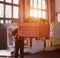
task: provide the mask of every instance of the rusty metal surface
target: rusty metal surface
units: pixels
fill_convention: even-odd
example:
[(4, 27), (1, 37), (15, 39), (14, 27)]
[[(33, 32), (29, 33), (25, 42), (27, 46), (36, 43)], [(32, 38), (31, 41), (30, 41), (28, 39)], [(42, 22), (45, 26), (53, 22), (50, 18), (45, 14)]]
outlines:
[(50, 37), (50, 25), (48, 24), (44, 24), (32, 23), (20, 23), (19, 26), (19, 36), (28, 37), (38, 37), (36, 38), (45, 37)]

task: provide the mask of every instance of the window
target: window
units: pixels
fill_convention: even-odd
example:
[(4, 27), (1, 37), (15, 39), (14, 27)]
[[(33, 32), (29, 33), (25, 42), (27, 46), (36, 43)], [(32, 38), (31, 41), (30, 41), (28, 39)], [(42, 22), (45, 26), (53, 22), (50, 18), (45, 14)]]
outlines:
[(6, 2), (11, 3), (12, 3), (12, 0), (6, 0)]
[(5, 0), (0, 0), (0, 1), (4, 1)]
[(8, 18), (13, 18), (11, 17), (12, 11), (11, 9), (13, 8), (9, 5), (6, 5), (5, 12), (5, 17)]
[(1, 22), (6, 23), (11, 23), (11, 20), (19, 20), (20, 16), (19, 18), (19, 14), (18, 16), (20, 9), (19, 11), (20, 6), (19, 1), (21, 0), (0, 0), (0, 23), (3, 23)]
[(38, 18), (45, 18), (46, 20), (46, 10), (47, 12), (46, 7), (46, 0), (30, 0), (30, 16), (32, 16)]
[(18, 18), (18, 7), (14, 6), (13, 9), (14, 10), (13, 13), (13, 18)]
[(15, 4), (18, 4), (19, 0), (13, 0), (14, 5)]
[(2, 4), (0, 4), (0, 17), (3, 17), (4, 13), (4, 5)]
[(11, 23), (11, 20), (5, 20), (5, 23)]
[(4, 21), (2, 20), (0, 20), (0, 23), (4, 23)]
[(59, 11), (57, 15), (58, 21), (59, 23), (60, 21), (60, 13)]

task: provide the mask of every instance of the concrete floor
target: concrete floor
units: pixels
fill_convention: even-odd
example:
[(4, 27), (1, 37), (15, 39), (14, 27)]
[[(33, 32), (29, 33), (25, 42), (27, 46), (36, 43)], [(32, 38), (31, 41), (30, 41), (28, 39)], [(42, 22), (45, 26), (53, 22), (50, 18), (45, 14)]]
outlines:
[[(60, 58), (60, 48), (59, 50), (51, 51), (44, 51), (34, 54), (24, 54), (24, 58)], [(3, 57), (0, 56), (0, 58), (15, 58), (13, 57), (5, 57), (1, 56)], [(19, 58), (19, 57), (18, 56), (18, 58)]]

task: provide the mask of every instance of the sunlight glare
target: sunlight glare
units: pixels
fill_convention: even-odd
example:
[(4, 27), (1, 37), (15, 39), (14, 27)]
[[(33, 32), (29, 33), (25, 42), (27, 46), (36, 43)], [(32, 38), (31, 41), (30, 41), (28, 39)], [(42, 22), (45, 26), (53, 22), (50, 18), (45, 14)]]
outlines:
[(30, 16), (36, 17), (37, 19), (37, 10), (36, 9), (32, 10), (31, 8), (30, 12)]

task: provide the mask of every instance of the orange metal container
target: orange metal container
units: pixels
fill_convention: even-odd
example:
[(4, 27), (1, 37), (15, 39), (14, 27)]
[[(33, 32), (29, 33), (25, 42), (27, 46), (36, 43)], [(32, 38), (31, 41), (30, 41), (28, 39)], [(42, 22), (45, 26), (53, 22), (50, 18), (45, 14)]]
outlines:
[(50, 36), (50, 24), (46, 24), (34, 23), (20, 23), (19, 26), (19, 33), (18, 31), (19, 35), (19, 36), (24, 37), (33, 37), (40, 38), (45, 37), (49, 38)]

